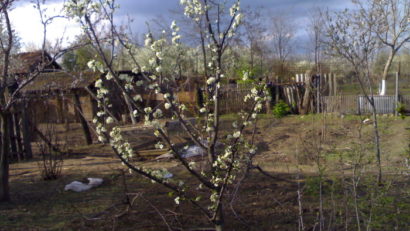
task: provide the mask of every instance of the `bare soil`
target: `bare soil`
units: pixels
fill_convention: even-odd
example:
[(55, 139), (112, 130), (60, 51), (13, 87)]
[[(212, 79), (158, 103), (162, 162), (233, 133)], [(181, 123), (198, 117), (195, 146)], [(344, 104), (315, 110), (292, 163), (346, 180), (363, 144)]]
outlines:
[[(174, 197), (170, 196), (168, 190), (136, 175), (129, 173), (106, 145), (97, 144), (86, 146), (81, 143), (81, 131), (73, 125), (68, 138), (70, 153), (65, 156), (62, 177), (54, 181), (42, 181), (37, 160), (11, 164), (10, 174), (12, 202), (7, 204), (0, 204), (0, 230), (169, 230), (168, 226), (173, 230), (198, 230), (212, 226), (198, 211), (187, 203), (182, 202), (179, 206), (174, 203)], [(275, 178), (269, 177), (253, 170), (240, 186), (233, 199), (225, 209), (226, 230), (298, 230), (298, 215), (299, 211), (297, 193), (299, 181), (303, 191), (303, 213), (306, 230), (318, 230), (317, 224), (319, 208), (316, 179), (318, 175), (317, 153), (324, 155), (326, 170), (326, 182), (323, 193), (326, 198), (326, 206), (337, 204), (333, 209), (326, 207), (326, 215), (333, 218), (332, 213), (343, 213), (343, 191), (339, 188), (341, 172), (348, 177), (352, 174), (353, 166), (351, 161), (340, 161), (360, 147), (372, 158), (372, 126), (361, 123), (364, 118), (354, 116), (341, 118), (337, 116), (309, 116), (290, 116), (279, 120), (267, 116), (261, 119), (257, 136), (259, 152), (255, 162)], [(375, 224), (372, 230), (409, 230), (410, 218), (410, 194), (408, 170), (404, 161), (408, 154), (409, 134), (407, 130), (409, 119), (403, 120), (392, 117), (380, 117), (383, 165), (386, 176), (385, 180), (390, 186), (388, 196), (388, 206), (380, 214), (400, 214), (389, 218), (374, 216)], [(190, 178), (175, 160), (164, 161), (146, 160), (140, 164), (152, 168), (165, 168), (174, 174), (181, 175), (192, 188), (196, 188), (199, 184)], [(78, 193), (64, 191), (64, 186), (74, 180), (86, 181), (86, 177), (100, 177), (104, 179), (103, 185), (86, 192)], [(348, 217), (349, 230), (356, 230), (353, 212)], [(369, 164), (369, 173), (365, 178), (372, 179), (372, 169), (375, 165)], [(228, 117), (223, 125), (228, 129), (231, 121)], [(127, 203), (134, 199), (133, 207), (127, 210)], [(366, 195), (367, 188), (363, 188), (363, 199)], [(346, 230), (341, 226), (331, 230)], [(199, 194), (207, 195), (198, 189)], [(296, 179), (300, 172), (300, 180)], [(360, 137), (359, 130), (363, 131)]]

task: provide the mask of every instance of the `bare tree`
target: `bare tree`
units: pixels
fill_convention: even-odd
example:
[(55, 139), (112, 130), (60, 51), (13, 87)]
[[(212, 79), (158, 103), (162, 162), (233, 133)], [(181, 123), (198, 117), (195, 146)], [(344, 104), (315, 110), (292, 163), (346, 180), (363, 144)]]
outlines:
[(385, 95), (386, 91), (386, 81), (388, 73), (392, 65), (394, 59), (404, 44), (410, 41), (410, 2), (407, 0), (355, 0), (351, 1), (356, 5), (358, 12), (357, 16), (362, 20), (363, 26), (366, 26), (376, 36), (382, 47), (387, 48), (389, 52), (388, 58), (385, 62), (382, 77), (382, 86), (380, 90), (380, 95)]
[(253, 9), (248, 8), (244, 13), (248, 16), (244, 20), (243, 24), (243, 28), (244, 34), (243, 32), (244, 41), (247, 45), (250, 52), (250, 65), (251, 69), (252, 69), (259, 64), (255, 62), (255, 56), (259, 56), (259, 63), (261, 71), (263, 70), (263, 58), (265, 53), (264, 50), (264, 45), (266, 37), (266, 33), (267, 29), (263, 22), (264, 20), (261, 13), (263, 10), (259, 8)]
[(358, 12), (345, 10), (346, 11), (338, 12), (332, 15), (327, 12), (326, 21), (326, 39), (324, 42), (327, 47), (327, 52), (331, 55), (343, 58), (353, 66), (355, 75), (360, 85), (363, 94), (371, 106), (373, 118), (375, 155), (377, 160), (378, 172), (378, 182), (381, 183), (382, 179), (380, 140), (376, 108), (373, 90), (372, 86), (373, 86), (371, 75), (371, 63), (373, 59), (375, 51), (377, 50), (377, 38), (374, 36), (372, 24), (364, 24)]
[(283, 16), (274, 16), (271, 20), (271, 25), (268, 29), (270, 34), (269, 36), (271, 40), (273, 45), (272, 49), (273, 49), (274, 56), (279, 62), (279, 67), (280, 69), (278, 73), (283, 74), (286, 62), (292, 52), (294, 47), (293, 40), (295, 31), (294, 30), (294, 25), (292, 24), (292, 20)]
[(323, 53), (323, 49), (322, 40), (324, 39), (325, 31), (325, 25), (324, 20), (321, 9), (319, 8), (313, 8), (309, 16), (309, 22), (307, 30), (310, 39), (309, 43), (311, 48), (314, 55), (314, 61), (317, 74), (321, 72), (321, 62)]
[(34, 72), (30, 73), (20, 82), (15, 90), (10, 91), (9, 87), (12, 82), (16, 81), (10, 73), (11, 62), (12, 62), (11, 52), (13, 48), (13, 41), (15, 41), (15, 36), (11, 20), (9, 13), (13, 8), (15, 0), (6, 0), (0, 2), (0, 19), (2, 24), (5, 25), (5, 32), (6, 36), (0, 38), (0, 48), (2, 63), (2, 70), (0, 78), (0, 112), (1, 134), (0, 167), (0, 201), (6, 201), (10, 200), (9, 185), (9, 158), (10, 152), (9, 148), (11, 131), (9, 131), (9, 126), (12, 122), (11, 117), (11, 110), (18, 105), (21, 90), (35, 79), (41, 72), (46, 67), (52, 63), (62, 55), (67, 50), (62, 50), (54, 55), (50, 60), (45, 58), (45, 47), (47, 39), (47, 26), (56, 18), (61, 16), (55, 16), (47, 17), (45, 14), (45, 9), (42, 8), (44, 1), (39, 0), (35, 1), (35, 6), (38, 10), (43, 28), (43, 33), (42, 60)]
[(4, 107), (6, 106), (8, 97), (7, 84), (10, 61), (10, 56), (12, 47), (13, 39), (13, 33), (11, 28), (11, 24), (9, 16), (9, 11), (12, 5), (13, 1), (3, 1), (0, 3), (1, 17), (2, 21), (6, 24), (7, 40), (1, 40), (1, 46), (3, 58), (3, 64), (1, 80), (0, 93), (1, 117), (1, 140), (0, 163), (0, 201), (7, 201), (10, 199), (9, 190), (8, 180), (9, 176), (9, 159), (8, 161), (9, 153), (9, 137), (8, 124), (10, 120), (8, 111)]

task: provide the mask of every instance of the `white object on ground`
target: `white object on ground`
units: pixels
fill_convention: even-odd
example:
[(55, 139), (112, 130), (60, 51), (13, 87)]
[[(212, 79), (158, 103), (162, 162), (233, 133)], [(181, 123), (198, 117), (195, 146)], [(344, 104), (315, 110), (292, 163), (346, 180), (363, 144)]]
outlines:
[[(191, 145), (185, 150), (180, 150), (180, 152), (179, 152), (183, 158), (189, 158), (198, 156), (202, 156), (206, 155), (206, 150), (196, 145)], [(174, 154), (173, 156), (172, 151), (169, 152), (164, 154), (163, 154), (155, 158), (157, 160), (166, 159), (170, 159), (174, 158)], [(207, 143), (206, 142), (202, 142), (206, 147)], [(221, 144), (217, 142), (217, 146), (221, 146)]]
[(172, 153), (168, 152), (168, 153), (163, 154), (155, 158), (157, 160), (166, 159), (170, 159), (174, 157)]
[(66, 191), (70, 190), (76, 192), (81, 192), (86, 191), (92, 188), (92, 186), (78, 181), (74, 181), (69, 184), (66, 185), (64, 189)]
[(87, 178), (89, 181), (88, 185), (91, 185), (92, 187), (96, 187), (102, 184), (103, 183), (103, 179), (99, 178)]
[(366, 124), (370, 124), (372, 121), (368, 118), (362, 121), (364, 122), (361, 123)]
[(182, 154), (183, 158), (188, 158), (198, 156), (204, 156), (206, 154), (205, 150), (200, 147), (196, 145), (192, 145), (194, 146), (191, 146)]
[(102, 184), (103, 183), (103, 179), (99, 178), (87, 178), (89, 181), (89, 183), (87, 184), (77, 181), (74, 181), (69, 184), (66, 185), (64, 189), (66, 191), (70, 190), (76, 192), (81, 192), (89, 190), (94, 187), (96, 187)]
[(168, 173), (164, 175), (163, 178), (168, 179), (172, 178), (173, 176), (173, 174), (172, 173)]

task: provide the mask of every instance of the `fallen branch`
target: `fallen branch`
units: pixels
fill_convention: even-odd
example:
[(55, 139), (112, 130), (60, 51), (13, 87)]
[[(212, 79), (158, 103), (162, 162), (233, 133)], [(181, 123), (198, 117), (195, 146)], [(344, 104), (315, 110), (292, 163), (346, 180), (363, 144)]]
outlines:
[(251, 165), (250, 169), (255, 169), (257, 170), (265, 176), (278, 181), (282, 181), (290, 183), (293, 183), (293, 181), (283, 178), (276, 176), (274, 176), (267, 172), (263, 170), (260, 166), (256, 165), (252, 166)]

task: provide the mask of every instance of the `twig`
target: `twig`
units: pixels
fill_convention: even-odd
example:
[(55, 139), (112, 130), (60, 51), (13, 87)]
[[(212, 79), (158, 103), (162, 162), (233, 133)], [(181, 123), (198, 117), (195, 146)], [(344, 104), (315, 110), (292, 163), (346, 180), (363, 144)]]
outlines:
[(297, 191), (298, 209), (298, 215), (299, 231), (303, 231), (305, 230), (303, 218), (303, 211), (302, 200), (302, 196), (300, 184), (300, 171), (298, 166), (297, 177), (297, 187), (298, 187)]
[(159, 211), (159, 209), (155, 206), (148, 200), (143, 197), (141, 198), (148, 203), (158, 214), (161, 218), (167, 227), (168, 231), (173, 231), (173, 230), (170, 226), (166, 220), (166, 219), (163, 214)]

